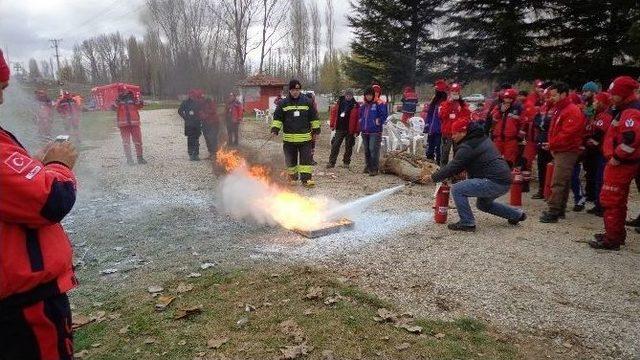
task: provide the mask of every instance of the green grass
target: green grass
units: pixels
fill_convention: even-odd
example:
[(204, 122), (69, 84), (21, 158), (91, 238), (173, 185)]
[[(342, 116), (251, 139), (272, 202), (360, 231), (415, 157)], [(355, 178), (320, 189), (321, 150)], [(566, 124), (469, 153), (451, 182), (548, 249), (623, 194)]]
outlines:
[[(452, 322), (416, 318), (415, 323), (424, 327), (423, 335), (411, 334), (388, 323), (379, 323), (374, 320), (378, 308), (382, 306), (395, 311), (392, 305), (354, 287), (341, 284), (325, 272), (309, 268), (293, 268), (273, 275), (274, 269), (250, 270), (210, 273), (195, 279), (179, 279), (163, 284), (166, 293), (177, 297), (165, 312), (155, 312), (154, 307), (155, 300), (143, 290), (135, 293), (122, 294), (106, 303), (101, 309), (110, 309), (106, 315), (115, 312), (122, 314), (120, 318), (82, 327), (76, 333), (76, 351), (88, 350), (92, 359), (146, 359), (157, 358), (159, 353), (163, 359), (190, 359), (200, 353), (221, 354), (231, 358), (256, 359), (276, 359), (282, 347), (294, 344), (280, 329), (280, 323), (291, 318), (302, 328), (308, 344), (314, 348), (307, 358), (319, 359), (323, 350), (332, 350), (337, 358), (409, 358), (464, 359), (477, 358), (479, 354), (492, 359), (511, 359), (519, 357), (514, 347), (499, 340), (484, 323), (471, 318), (462, 318)], [(179, 307), (203, 304), (203, 312), (188, 319), (175, 320), (174, 316)], [(228, 336), (229, 342), (217, 350), (206, 349), (208, 338)], [(324, 297), (309, 301), (303, 297), (311, 286), (322, 287)], [(178, 282), (189, 282), (195, 285), (194, 290), (181, 294), (174, 294)], [(338, 294), (344, 298), (332, 306), (323, 304), (325, 297)], [(236, 327), (236, 321), (245, 316), (250, 319), (244, 328)], [(405, 342), (411, 343), (410, 348), (401, 352), (395, 346)], [(258, 308), (255, 312), (245, 313), (244, 307), (248, 303)], [(86, 315), (98, 309), (88, 308), (75, 311)], [(130, 330), (124, 336), (118, 330), (128, 325)], [(156, 339), (154, 344), (144, 344), (144, 340), (150, 337)], [(433, 336), (440, 333), (446, 334), (441, 340)], [(95, 343), (102, 343), (97, 349), (90, 346)], [(305, 311), (311, 311), (312, 315), (305, 315)]]

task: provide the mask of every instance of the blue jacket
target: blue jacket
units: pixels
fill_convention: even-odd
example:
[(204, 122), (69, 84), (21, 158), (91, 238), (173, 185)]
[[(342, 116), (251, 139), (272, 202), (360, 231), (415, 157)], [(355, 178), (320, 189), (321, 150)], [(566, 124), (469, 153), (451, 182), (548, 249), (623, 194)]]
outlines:
[[(386, 104), (374, 102), (364, 102), (360, 107), (359, 112), (360, 110), (359, 116), (360, 132), (367, 134), (378, 133), (382, 133), (383, 126), (386, 121), (388, 112)], [(379, 119), (379, 125), (376, 124), (376, 119)]]
[(431, 135), (436, 134), (441, 134), (441, 121), (439, 113), (441, 102), (437, 102), (432, 106), (428, 106), (427, 110), (425, 114), (425, 127), (423, 132)]

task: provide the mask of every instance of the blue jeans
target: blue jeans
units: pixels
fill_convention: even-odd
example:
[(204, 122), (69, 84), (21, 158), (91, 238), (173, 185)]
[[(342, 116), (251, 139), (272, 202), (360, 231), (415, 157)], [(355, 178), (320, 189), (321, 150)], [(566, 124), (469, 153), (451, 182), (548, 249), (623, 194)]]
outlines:
[(499, 184), (487, 179), (476, 178), (474, 179), (468, 179), (454, 184), (451, 189), (451, 193), (457, 209), (460, 219), (460, 224), (470, 226), (475, 226), (475, 219), (468, 200), (469, 197), (476, 197), (477, 201), (476, 205), (479, 210), (510, 220), (519, 220), (523, 212), (519, 209), (495, 202), (495, 199), (507, 193), (510, 189), (510, 185)]
[(434, 160), (438, 164), (440, 164), (441, 154), (441, 134), (436, 133), (434, 134), (427, 134), (427, 141), (426, 158)]
[(369, 134), (362, 134), (364, 148), (365, 152), (366, 168), (370, 171), (376, 172), (379, 171), (379, 160), (381, 140), (381, 134), (377, 133), (373, 133)]
[(582, 187), (580, 176), (581, 172), (581, 165), (578, 161), (574, 167), (574, 170), (572, 175), (571, 184), (574, 200), (574, 205), (584, 205), (585, 201), (584, 193)]

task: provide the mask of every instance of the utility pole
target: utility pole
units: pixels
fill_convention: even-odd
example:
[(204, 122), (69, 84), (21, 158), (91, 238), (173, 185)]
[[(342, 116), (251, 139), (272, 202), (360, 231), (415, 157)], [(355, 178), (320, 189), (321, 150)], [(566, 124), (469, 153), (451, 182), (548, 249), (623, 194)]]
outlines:
[[(59, 81), (60, 62), (59, 47), (59, 43), (62, 42), (62, 39), (51, 39), (49, 40), (51, 43), (51, 48), (54, 48), (55, 50), (55, 55), (57, 62), (57, 69), (58, 79)], [(54, 72), (54, 79), (56, 76), (56, 72)]]

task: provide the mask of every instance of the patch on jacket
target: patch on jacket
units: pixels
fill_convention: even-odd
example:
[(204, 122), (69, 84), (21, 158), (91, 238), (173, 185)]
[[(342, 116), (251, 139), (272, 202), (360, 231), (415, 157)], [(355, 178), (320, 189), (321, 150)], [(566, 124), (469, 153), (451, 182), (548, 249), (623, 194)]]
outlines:
[(34, 161), (27, 156), (19, 153), (19, 152), (15, 152), (9, 156), (4, 162), (9, 168), (20, 174)]

